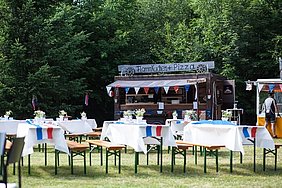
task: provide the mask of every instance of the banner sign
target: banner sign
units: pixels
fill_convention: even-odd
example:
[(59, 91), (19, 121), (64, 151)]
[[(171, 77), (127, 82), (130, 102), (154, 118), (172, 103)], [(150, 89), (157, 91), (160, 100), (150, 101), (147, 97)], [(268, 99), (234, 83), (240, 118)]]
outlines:
[(177, 72), (181, 72), (179, 71), (186, 72), (196, 71), (199, 72), (208, 72), (209, 69), (214, 69), (215, 65), (214, 66), (214, 61), (209, 61), (207, 62), (200, 62), (182, 63), (162, 64), (152, 64), (132, 65), (120, 65), (118, 66), (118, 70), (123, 76), (123, 74), (128, 75), (139, 74), (154, 73), (158, 73)]

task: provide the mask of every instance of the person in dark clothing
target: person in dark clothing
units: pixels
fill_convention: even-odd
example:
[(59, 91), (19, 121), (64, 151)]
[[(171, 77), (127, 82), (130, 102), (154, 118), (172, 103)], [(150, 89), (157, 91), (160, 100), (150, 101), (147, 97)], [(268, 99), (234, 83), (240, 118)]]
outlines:
[(272, 131), (273, 138), (277, 138), (276, 131), (275, 123), (276, 117), (276, 112), (278, 117), (279, 116), (280, 117), (276, 100), (274, 98), (274, 92), (270, 90), (268, 98), (266, 98), (263, 104), (263, 110), (265, 113), (265, 125), (266, 129), (267, 127), (270, 122)]

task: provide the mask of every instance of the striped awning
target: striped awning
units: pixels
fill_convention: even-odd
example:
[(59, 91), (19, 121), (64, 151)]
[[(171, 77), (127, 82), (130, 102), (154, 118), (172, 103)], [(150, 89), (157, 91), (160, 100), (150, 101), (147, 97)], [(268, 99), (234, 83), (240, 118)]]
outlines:
[(206, 80), (205, 78), (200, 78), (202, 79), (185, 79), (167, 80), (140, 80), (136, 81), (126, 80), (118, 80), (106, 86), (109, 87), (118, 87), (127, 88), (127, 87), (131, 88), (140, 87), (138, 88), (147, 87), (151, 88), (156, 87), (166, 87), (177, 86), (194, 85), (198, 83), (202, 83), (207, 81)]

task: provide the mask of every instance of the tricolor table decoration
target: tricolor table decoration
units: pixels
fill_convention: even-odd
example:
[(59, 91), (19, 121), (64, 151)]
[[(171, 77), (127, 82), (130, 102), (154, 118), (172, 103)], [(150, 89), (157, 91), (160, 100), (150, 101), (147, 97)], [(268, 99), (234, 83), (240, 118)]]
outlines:
[[(264, 126), (237, 126), (233, 124), (226, 121), (203, 121), (203, 123), (199, 122), (192, 122), (185, 126), (184, 131), (184, 138), (183, 140), (192, 144), (205, 145), (213, 146), (220, 145), (224, 145), (228, 149), (232, 151), (240, 151), (244, 156), (244, 150), (243, 145), (254, 145), (254, 172), (255, 170), (255, 148), (258, 147), (263, 148), (274, 149), (274, 142), (271, 136), (267, 130)], [(226, 122), (229, 124), (221, 124)]]
[[(141, 152), (147, 154), (147, 149), (146, 144), (154, 144), (156, 143), (148, 143), (148, 141), (151, 142), (151, 140), (146, 140), (146, 138), (157, 138), (156, 144), (161, 143), (160, 144), (162, 148), (162, 145), (167, 146), (176, 146), (175, 140), (173, 136), (172, 132), (169, 126), (165, 125), (154, 125), (144, 124), (146, 125), (138, 124), (129, 124), (109, 123), (108, 126), (103, 126), (103, 130), (102, 132), (103, 138), (107, 137), (112, 143), (117, 144), (124, 144), (131, 147), (135, 150), (136, 155), (135, 166), (135, 173), (137, 173), (137, 166), (138, 162), (136, 161), (138, 158), (138, 153)], [(161, 160), (160, 171), (162, 171), (162, 150), (161, 151)]]

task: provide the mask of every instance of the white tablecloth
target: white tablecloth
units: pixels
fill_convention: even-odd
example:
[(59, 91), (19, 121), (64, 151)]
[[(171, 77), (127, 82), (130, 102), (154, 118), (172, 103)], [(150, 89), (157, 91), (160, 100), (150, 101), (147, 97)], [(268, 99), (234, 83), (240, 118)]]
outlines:
[[(59, 150), (68, 154), (69, 154), (69, 152), (62, 128), (51, 124), (40, 126), (42, 128), (38, 129), (38, 126), (33, 125), (26, 123), (19, 123), (18, 126), (17, 137), (25, 137), (25, 143), (22, 155), (23, 156), (33, 153), (33, 148), (36, 144), (45, 143), (50, 143), (55, 145), (55, 149)], [(48, 130), (50, 131), (48, 135)], [(50, 130), (50, 128), (54, 128)]]
[(137, 152), (142, 152), (142, 150), (145, 154), (147, 153), (147, 149), (145, 144), (144, 137), (156, 136), (157, 137), (162, 137), (164, 146), (176, 146), (175, 140), (173, 136), (172, 132), (169, 126), (165, 125), (152, 125), (130, 124), (124, 124), (110, 123), (112, 124), (108, 124), (108, 127), (106, 133), (105, 131), (105, 136), (107, 136), (111, 142), (118, 144), (124, 144), (132, 147)]
[(174, 135), (183, 135), (184, 128), (189, 122), (182, 119), (167, 119), (165, 124), (170, 126)]
[(18, 125), (19, 123), (23, 123), (26, 121), (24, 120), (0, 120), (0, 130), (1, 132), (5, 132), (7, 134), (17, 134)]
[(62, 127), (63, 129), (64, 130), (70, 133), (84, 134), (87, 133), (92, 132), (92, 128), (87, 121), (81, 120), (68, 120), (66, 121), (57, 121), (58, 126)]
[(243, 145), (249, 145), (254, 144), (250, 141), (255, 139), (256, 147), (274, 149), (274, 142), (271, 136), (267, 130), (264, 126), (245, 126), (221, 125), (201, 124), (197, 124), (189, 123), (184, 129), (184, 136), (183, 140), (193, 144), (210, 145), (223, 145), (227, 148), (233, 151), (240, 151), (243, 155), (244, 153)]
[(97, 124), (95, 119), (86, 119), (85, 121), (90, 125), (92, 129), (93, 129), (97, 128)]

